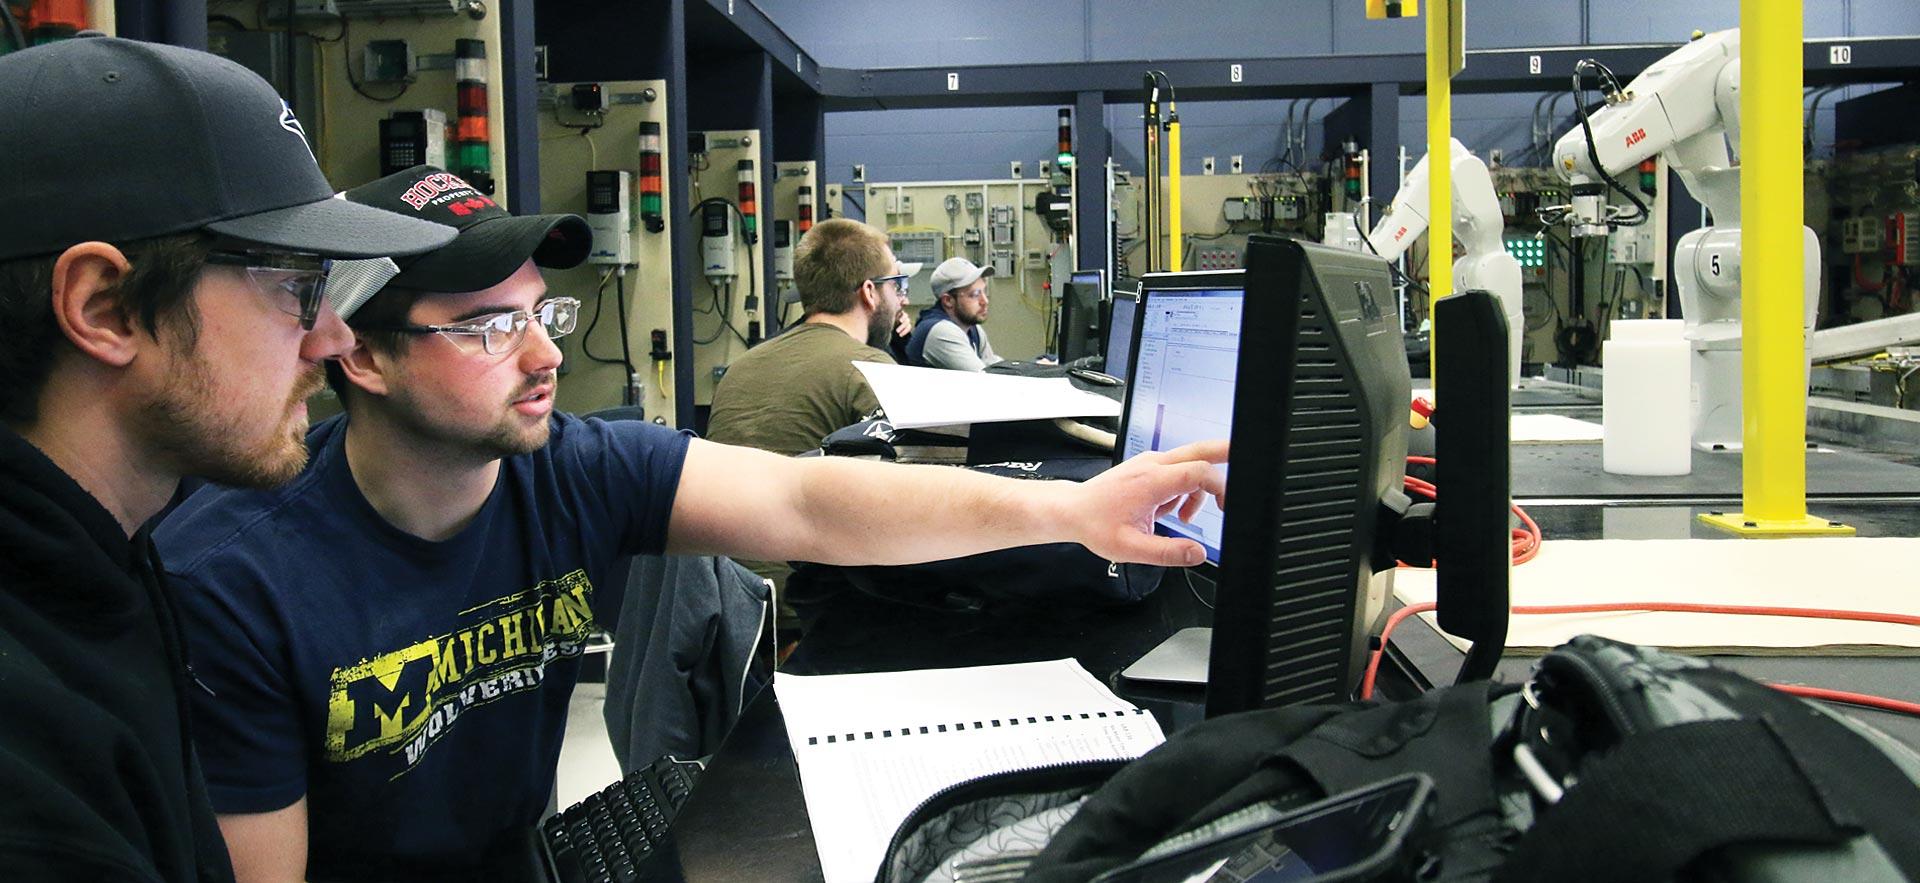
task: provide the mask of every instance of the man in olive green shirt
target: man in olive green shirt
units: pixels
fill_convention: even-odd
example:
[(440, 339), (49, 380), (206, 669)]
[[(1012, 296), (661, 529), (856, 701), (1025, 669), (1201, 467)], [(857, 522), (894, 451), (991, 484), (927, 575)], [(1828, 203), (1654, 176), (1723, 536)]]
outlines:
[(788, 455), (817, 449), (827, 434), (870, 416), (879, 404), (853, 361), (894, 362), (882, 349), (892, 336), (905, 305), (906, 275), (900, 274), (885, 235), (864, 223), (836, 217), (817, 225), (797, 244), (793, 273), (805, 314), (800, 324), (753, 349), (733, 363), (714, 391), (708, 435), (715, 442), (748, 446)]
[[(818, 449), (826, 435), (873, 415), (880, 406), (854, 361), (893, 363), (892, 357), (880, 349), (888, 344), (905, 309), (907, 276), (900, 272), (886, 236), (867, 224), (837, 217), (817, 224), (795, 247), (794, 277), (804, 311), (803, 322), (756, 347), (734, 362), (714, 391), (707, 435), (715, 442), (753, 447), (789, 456)], [(781, 602), (781, 624), (797, 624), (798, 618), (783, 600), (790, 568), (782, 562), (746, 561), (739, 562), (773, 582)]]

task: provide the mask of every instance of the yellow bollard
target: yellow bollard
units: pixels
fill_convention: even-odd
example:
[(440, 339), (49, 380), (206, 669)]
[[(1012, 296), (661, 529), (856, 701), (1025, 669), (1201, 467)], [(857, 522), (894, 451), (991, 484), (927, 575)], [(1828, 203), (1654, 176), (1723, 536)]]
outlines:
[(1803, 25), (1801, 0), (1742, 0), (1740, 53), (1743, 466), (1743, 512), (1701, 515), (1702, 522), (1747, 537), (1853, 535), (1854, 528), (1809, 515), (1806, 508), (1806, 407), (1802, 228), (1803, 209)]
[(1166, 128), (1166, 140), (1168, 179), (1168, 224), (1170, 248), (1169, 268), (1176, 272), (1184, 270), (1184, 255), (1181, 183), (1181, 148), (1179, 119), (1175, 103), (1168, 101), (1169, 121)]
[(1435, 376), (1438, 328), (1433, 321), (1435, 302), (1451, 293), (1452, 273), (1453, 216), (1451, 206), (1451, 167), (1450, 84), (1452, 55), (1450, 23), (1451, 7), (1462, 0), (1429, 0), (1426, 13), (1426, 97), (1429, 189), (1429, 225), (1427, 237), (1430, 297), (1426, 315), (1429, 321), (1430, 378)]

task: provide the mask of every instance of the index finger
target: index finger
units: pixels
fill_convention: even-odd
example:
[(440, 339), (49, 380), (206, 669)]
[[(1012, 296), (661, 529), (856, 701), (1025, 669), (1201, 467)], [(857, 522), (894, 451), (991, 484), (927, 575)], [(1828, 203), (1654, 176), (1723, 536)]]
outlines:
[(1215, 439), (1190, 443), (1174, 449), (1163, 454), (1164, 462), (1201, 461), (1212, 463), (1224, 463), (1228, 460), (1229, 444), (1228, 439)]
[(1209, 464), (1200, 462), (1191, 462), (1186, 467), (1186, 477), (1193, 487), (1214, 497), (1217, 504), (1224, 508), (1226, 499), (1226, 480), (1219, 470)]

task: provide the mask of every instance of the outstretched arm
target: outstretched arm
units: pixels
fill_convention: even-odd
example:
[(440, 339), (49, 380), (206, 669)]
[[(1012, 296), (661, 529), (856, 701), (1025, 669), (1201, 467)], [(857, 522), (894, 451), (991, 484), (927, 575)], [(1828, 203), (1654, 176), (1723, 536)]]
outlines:
[(669, 553), (718, 553), (763, 560), (802, 560), (833, 564), (903, 564), (959, 557), (1002, 548), (1056, 542), (1074, 542), (1109, 560), (1179, 566), (1199, 563), (1204, 553), (1194, 541), (1153, 535), (1152, 520), (1173, 510), (1191, 518), (1210, 493), (1224, 504), (1225, 478), (1212, 464), (1226, 461), (1225, 440), (1191, 444), (1171, 452), (1141, 454), (1087, 482), (1012, 480), (950, 467), (900, 465), (831, 457), (791, 459), (759, 451), (695, 440), (690, 446), (674, 502), (667, 546)]

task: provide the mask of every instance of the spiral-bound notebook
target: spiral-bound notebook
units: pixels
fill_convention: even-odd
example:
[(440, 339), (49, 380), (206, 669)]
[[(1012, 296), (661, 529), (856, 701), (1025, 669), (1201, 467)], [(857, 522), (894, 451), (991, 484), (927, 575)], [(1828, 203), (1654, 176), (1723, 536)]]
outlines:
[(822, 676), (777, 675), (775, 686), (799, 768), (807, 807), (827, 882), (872, 880), (896, 827), (922, 801), (947, 786), (993, 773), (1051, 764), (1135, 757), (1163, 742), (1163, 733), (1152, 716), (1120, 699), (1071, 659), (1047, 662), (905, 672)]

